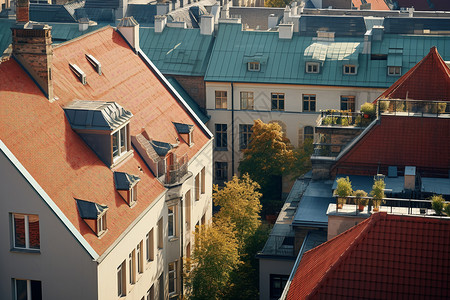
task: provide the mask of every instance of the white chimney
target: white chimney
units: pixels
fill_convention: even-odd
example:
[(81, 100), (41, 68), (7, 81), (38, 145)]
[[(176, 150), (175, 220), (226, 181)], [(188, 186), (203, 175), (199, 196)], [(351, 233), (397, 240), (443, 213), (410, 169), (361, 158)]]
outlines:
[(293, 16), (298, 15), (298, 2), (294, 2), (296, 1), (292, 2), (291, 7), (291, 13)]
[(131, 16), (132, 17), (126, 17), (121, 19), (117, 27), (119, 31), (122, 35), (133, 48), (136, 52), (140, 50), (139, 41), (139, 25), (135, 19)]
[(279, 38), (282, 39), (292, 39), (293, 34), (293, 30), (294, 24), (290, 23), (286, 24), (279, 24), (278, 30), (279, 32)]
[(229, 14), (228, 3), (227, 3), (223, 5), (221, 10), (220, 13), (220, 19), (227, 19), (229, 18)]
[(79, 31), (82, 32), (87, 30), (89, 26), (89, 19), (85, 18), (81, 18), (78, 22), (79, 22)]
[(214, 16), (212, 15), (203, 15), (201, 16), (200, 29), (200, 34), (203, 35), (212, 35), (212, 34), (214, 31)]
[(408, 8), (409, 17), (411, 18), (414, 17), (414, 11), (415, 11), (414, 7), (410, 7), (412, 8)]
[(216, 2), (211, 8), (211, 15), (215, 16), (214, 17), (214, 23), (217, 23), (219, 18), (220, 14), (221, 11), (220, 6), (218, 2)]
[(156, 15), (155, 18), (154, 24), (155, 28), (155, 32), (158, 33), (164, 32), (163, 31), (167, 23), (167, 16), (163, 15)]
[(286, 6), (285, 10), (284, 11), (284, 18), (283, 22), (285, 23), (289, 23), (291, 20), (290, 21), (291, 14), (291, 10), (289, 6)]
[(278, 22), (278, 17), (274, 14), (270, 14), (268, 17), (268, 27), (269, 29), (274, 28), (277, 26)]
[(404, 179), (404, 189), (407, 190), (415, 190), (415, 185), (416, 171), (416, 167), (414, 166), (405, 166)]

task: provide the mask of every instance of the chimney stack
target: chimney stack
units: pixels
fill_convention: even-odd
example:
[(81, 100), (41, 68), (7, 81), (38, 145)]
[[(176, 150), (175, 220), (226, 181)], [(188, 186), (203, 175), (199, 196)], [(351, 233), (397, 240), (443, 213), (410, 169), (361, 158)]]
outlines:
[(126, 17), (121, 19), (117, 27), (119, 31), (122, 35), (136, 52), (140, 50), (139, 39), (139, 25), (132, 15), (131, 17)]
[(29, 0), (17, 0), (16, 15), (16, 21), (19, 23), (25, 23), (29, 22)]
[(212, 34), (214, 31), (214, 19), (213, 15), (203, 15), (201, 16), (200, 29), (200, 34), (203, 35), (212, 35)]
[(155, 32), (158, 33), (164, 32), (163, 31), (167, 23), (167, 16), (163, 15), (156, 15), (155, 18), (154, 24), (155, 28)]

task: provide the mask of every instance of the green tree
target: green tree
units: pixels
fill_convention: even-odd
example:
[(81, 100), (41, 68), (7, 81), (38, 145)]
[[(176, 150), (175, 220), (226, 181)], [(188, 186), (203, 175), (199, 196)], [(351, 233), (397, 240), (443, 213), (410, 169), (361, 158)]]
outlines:
[(192, 257), (186, 260), (185, 270), (187, 270), (184, 275), (186, 288), (187, 288), (186, 295), (188, 299), (199, 300), (208, 299), (223, 299), (230, 288), (230, 276), (240, 263), (238, 248), (239, 248), (233, 229), (233, 224), (224, 219), (217, 220), (211, 225), (203, 225), (195, 232), (195, 242)]
[(220, 207), (219, 212), (215, 215), (216, 219), (221, 219), (228, 220), (232, 223), (236, 237), (240, 244), (244, 244), (249, 236), (253, 235), (260, 225), (259, 212), (260, 214), (261, 208), (260, 200), (261, 195), (258, 191), (260, 187), (257, 183), (251, 180), (248, 174), (244, 174), (241, 179), (234, 175), (232, 180), (225, 183), (225, 187), (220, 189), (215, 184), (213, 191), (213, 196), (214, 204)]
[(280, 125), (276, 123), (271, 123), (267, 124), (259, 120), (255, 120), (253, 125), (251, 138), (248, 149), (244, 150), (244, 156), (239, 165), (239, 170), (241, 174), (248, 173), (252, 179), (260, 184), (264, 200), (271, 192), (270, 184), (275, 176), (281, 176), (291, 171), (295, 158), (289, 139), (284, 136)]
[(264, 3), (265, 6), (268, 7), (285, 7), (291, 3), (291, 0), (266, 0)]
[(306, 139), (302, 146), (298, 148), (293, 150), (294, 152), (294, 162), (291, 171), (293, 179), (295, 179), (301, 176), (310, 171), (312, 167), (311, 160), (311, 156), (314, 150), (313, 141), (312, 139)]

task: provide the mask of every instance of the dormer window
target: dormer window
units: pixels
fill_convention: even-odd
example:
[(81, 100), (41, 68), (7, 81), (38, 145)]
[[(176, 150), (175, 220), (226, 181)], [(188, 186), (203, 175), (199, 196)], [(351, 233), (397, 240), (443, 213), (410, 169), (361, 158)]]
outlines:
[(320, 71), (320, 64), (316, 62), (307, 62), (306, 65), (306, 73), (319, 73)]
[(180, 123), (173, 122), (178, 133), (182, 138), (190, 147), (193, 146), (194, 142), (193, 136), (194, 126), (192, 125)]
[(76, 201), (79, 213), (80, 216), (91, 229), (99, 237), (106, 233), (107, 229), (107, 213), (108, 207), (105, 205), (101, 205), (93, 202), (77, 199), (75, 199)]
[(260, 63), (258, 62), (249, 62), (247, 63), (248, 71), (250, 71), (259, 72), (260, 70)]
[(80, 136), (108, 167), (112, 167), (127, 157), (132, 153), (130, 137), (129, 124), (132, 114), (116, 103), (114, 102), (92, 101), (75, 100), (67, 105), (64, 109), (68, 120), (73, 130), (77, 132)]
[(343, 74), (346, 75), (356, 75), (357, 73), (357, 69), (355, 65), (344, 65), (343, 68)]
[(130, 207), (136, 203), (137, 199), (137, 184), (141, 179), (137, 176), (122, 172), (114, 172), (114, 177), (115, 185), (117, 190), (121, 196)]
[(391, 76), (400, 76), (401, 74), (401, 67), (399, 66), (388, 66), (388, 75)]

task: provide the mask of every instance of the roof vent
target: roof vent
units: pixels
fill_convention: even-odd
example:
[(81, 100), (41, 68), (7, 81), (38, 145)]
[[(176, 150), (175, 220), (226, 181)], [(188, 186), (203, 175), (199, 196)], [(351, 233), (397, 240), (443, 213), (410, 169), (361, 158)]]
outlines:
[(84, 72), (75, 64), (69, 64), (70, 68), (75, 75), (79, 78), (80, 82), (84, 85), (86, 84), (86, 76)]
[(89, 54), (87, 54), (85, 55), (87, 59), (95, 69), (96, 71), (99, 75), (102, 75), (101, 64), (96, 58)]

